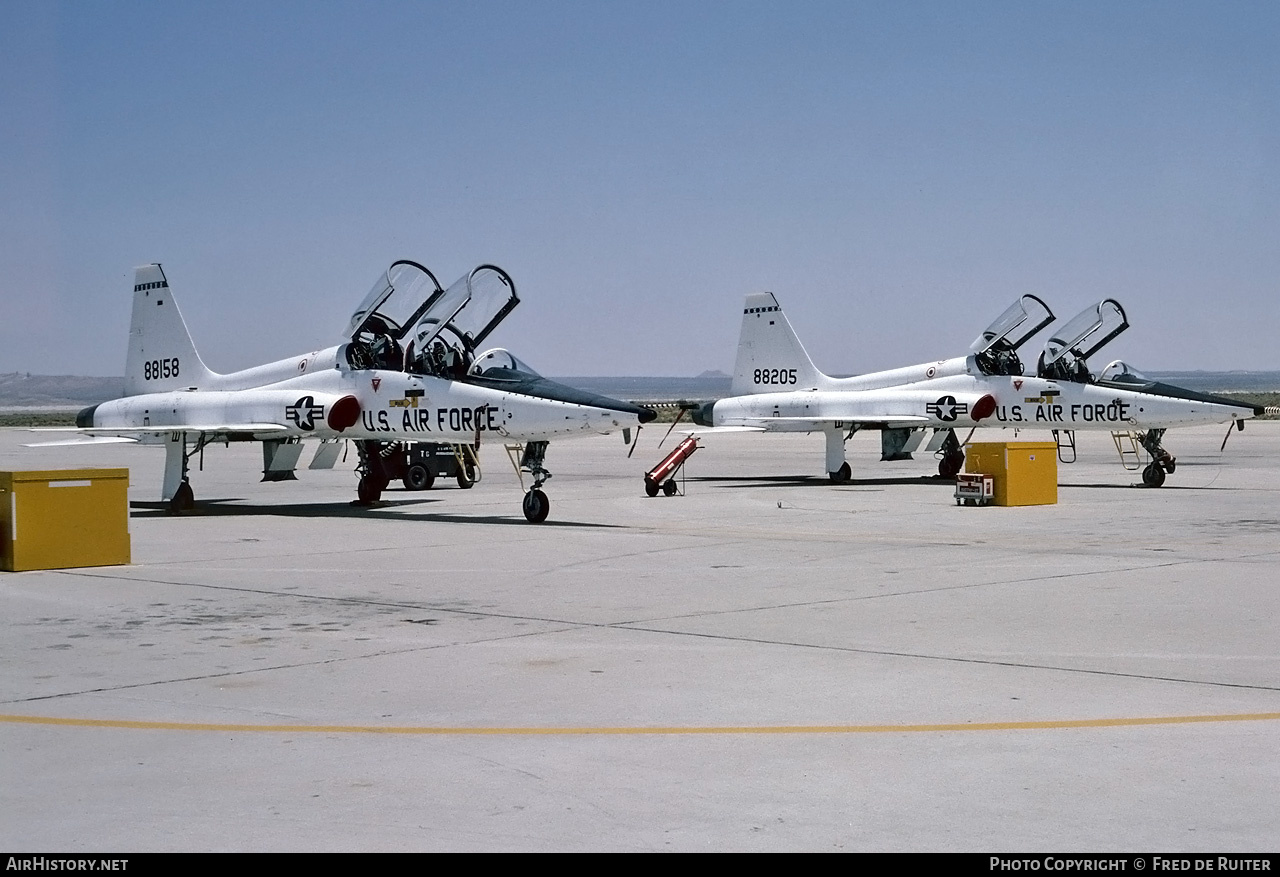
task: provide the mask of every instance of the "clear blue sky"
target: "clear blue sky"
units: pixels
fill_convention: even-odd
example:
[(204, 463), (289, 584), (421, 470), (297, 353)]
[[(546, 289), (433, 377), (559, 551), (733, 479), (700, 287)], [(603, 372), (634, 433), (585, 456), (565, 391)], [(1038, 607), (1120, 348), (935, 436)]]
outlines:
[(428, 2), (4, 2), (0, 23), (0, 371), (118, 375), (123, 369), (133, 266), (162, 262), (207, 365), (223, 372), (331, 344), (378, 272), (398, 257), (422, 261), (447, 283), (484, 261), (511, 273), (524, 301), (493, 338), (548, 374), (688, 374), (732, 367), (743, 294), (775, 291), (820, 369), (854, 373), (956, 355), (1016, 295), (1036, 292), (1063, 318), (1106, 296), (1122, 301), (1134, 326), (1105, 352), (1143, 368), (1280, 369), (1280, 3)]

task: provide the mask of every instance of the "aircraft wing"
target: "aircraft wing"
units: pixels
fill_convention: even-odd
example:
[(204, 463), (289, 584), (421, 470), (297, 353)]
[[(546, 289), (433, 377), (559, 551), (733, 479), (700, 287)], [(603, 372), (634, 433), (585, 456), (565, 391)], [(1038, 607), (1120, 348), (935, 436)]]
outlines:
[(160, 425), (130, 428), (111, 428), (103, 427), (78, 429), (77, 431), (88, 435), (103, 436), (146, 434), (159, 434), (179, 432), (184, 433), (248, 433), (287, 432), (290, 428), (284, 425), (273, 423), (220, 423), (216, 424), (190, 424), (166, 426)]
[(912, 415), (891, 415), (871, 417), (825, 417), (821, 418), (807, 417), (769, 417), (751, 418), (766, 423), (811, 424), (816, 430), (839, 424), (881, 424), (895, 426), (913, 426), (927, 423), (931, 420), (927, 417)]
[(801, 427), (808, 426), (814, 431), (821, 430), (838, 425), (844, 428), (857, 424), (897, 427), (919, 426), (928, 423), (930, 419), (924, 416), (904, 415), (883, 416), (885, 417), (825, 418), (803, 417), (749, 417), (750, 422), (738, 425), (712, 426), (700, 426), (691, 424), (677, 427), (674, 432), (690, 436), (702, 436), (733, 433), (754, 432), (766, 432), (771, 424)]
[(214, 434), (231, 433), (267, 433), (288, 432), (288, 426), (272, 423), (245, 423), (237, 424), (154, 426), (134, 428), (92, 428), (60, 427), (34, 428), (32, 432), (56, 432), (73, 433), (78, 437), (45, 442), (24, 444), (27, 447), (43, 447), (138, 442), (136, 436), (175, 433)]
[(82, 437), (35, 443), (25, 443), (23, 447), (40, 447), (75, 446), (101, 444), (132, 443), (137, 443), (137, 438), (118, 436), (82, 436)]
[(767, 430), (762, 426), (724, 426), (716, 427), (688, 424), (673, 431), (685, 435), (696, 435), (701, 436), (706, 435), (751, 432), (763, 432)]

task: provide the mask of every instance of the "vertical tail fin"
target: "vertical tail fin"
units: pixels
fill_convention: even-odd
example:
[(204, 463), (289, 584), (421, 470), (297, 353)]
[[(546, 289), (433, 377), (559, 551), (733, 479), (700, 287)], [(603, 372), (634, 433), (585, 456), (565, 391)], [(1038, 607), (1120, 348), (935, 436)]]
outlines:
[(771, 292), (746, 295), (731, 395), (737, 395), (818, 388), (826, 383), (827, 377), (814, 366)]
[(160, 265), (150, 264), (136, 268), (130, 337), (126, 362), (125, 396), (206, 386), (213, 375), (201, 361)]

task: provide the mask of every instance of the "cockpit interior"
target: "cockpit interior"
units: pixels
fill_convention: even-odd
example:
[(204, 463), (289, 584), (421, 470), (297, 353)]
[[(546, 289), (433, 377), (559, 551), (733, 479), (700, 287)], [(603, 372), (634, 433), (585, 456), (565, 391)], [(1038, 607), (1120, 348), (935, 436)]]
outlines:
[[(512, 279), (495, 265), (480, 265), (445, 290), (430, 271), (415, 262), (404, 260), (394, 263), (375, 284), (350, 319), (346, 332), (346, 363), (353, 368), (375, 368), (464, 380), (472, 374), (477, 360), (477, 347), (519, 303)], [(511, 362), (520, 362), (508, 354)]]

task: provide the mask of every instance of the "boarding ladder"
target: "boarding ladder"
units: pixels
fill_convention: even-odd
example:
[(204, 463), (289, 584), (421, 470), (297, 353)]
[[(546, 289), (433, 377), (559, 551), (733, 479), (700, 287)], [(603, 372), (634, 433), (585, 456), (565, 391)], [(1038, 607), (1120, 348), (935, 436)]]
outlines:
[(1143, 467), (1145, 450), (1142, 445), (1142, 441), (1145, 436), (1145, 432), (1135, 431), (1113, 431), (1111, 434), (1121, 461), (1122, 465), (1126, 470), (1135, 471)]
[[(1077, 458), (1075, 430), (1063, 430), (1053, 429), (1052, 433), (1054, 437), (1059, 461), (1064, 464), (1070, 464), (1075, 462)], [(1065, 454), (1070, 451), (1070, 460)]]

